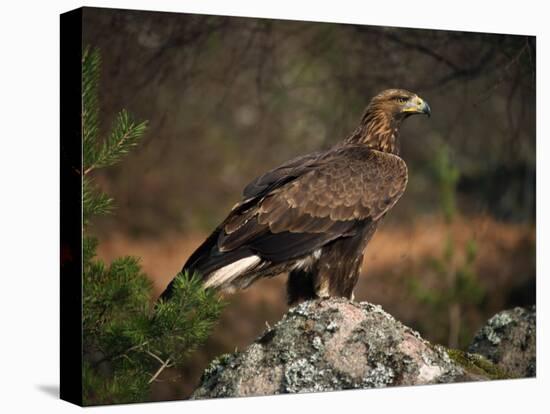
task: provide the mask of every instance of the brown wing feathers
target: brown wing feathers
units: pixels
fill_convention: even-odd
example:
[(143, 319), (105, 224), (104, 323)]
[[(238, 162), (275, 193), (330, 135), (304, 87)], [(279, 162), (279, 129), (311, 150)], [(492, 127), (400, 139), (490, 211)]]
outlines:
[[(301, 231), (296, 220), (309, 218), (313, 220), (329, 218), (332, 222), (369, 219), (376, 220), (395, 204), (404, 191), (407, 183), (407, 168), (402, 159), (394, 155), (368, 149), (364, 147), (355, 146), (342, 149), (326, 159), (322, 160), (316, 168), (275, 191), (268, 197), (260, 202), (258, 222), (268, 224), (272, 231)], [(325, 219), (324, 224), (329, 224)]]
[[(241, 252), (237, 257), (249, 254), (257, 254), (266, 259), (280, 261), (308, 253), (334, 239), (351, 235), (356, 221), (376, 220), (394, 204), (404, 191), (406, 184), (406, 168), (404, 162), (398, 157), (358, 146), (342, 149), (319, 160), (302, 175), (271, 190), (268, 194), (260, 196), (253, 203), (247, 201), (247, 208), (235, 208), (220, 227), (216, 239), (209, 242), (212, 246), (212, 255), (219, 267), (228, 263), (219, 259), (220, 253)], [(234, 255), (228, 255), (228, 259), (234, 259)], [(198, 271), (205, 270), (204, 266)]]

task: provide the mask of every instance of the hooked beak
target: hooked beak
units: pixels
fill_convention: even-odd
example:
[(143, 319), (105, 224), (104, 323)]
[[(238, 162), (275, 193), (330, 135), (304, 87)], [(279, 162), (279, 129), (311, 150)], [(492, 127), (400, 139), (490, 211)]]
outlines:
[(412, 98), (407, 102), (403, 108), (402, 112), (410, 114), (424, 114), (430, 117), (431, 115), (431, 109), (427, 102), (417, 96)]

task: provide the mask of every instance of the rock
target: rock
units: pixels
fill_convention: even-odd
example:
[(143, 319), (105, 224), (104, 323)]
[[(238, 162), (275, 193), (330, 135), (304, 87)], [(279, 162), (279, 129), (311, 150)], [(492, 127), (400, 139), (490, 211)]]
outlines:
[(493, 364), (482, 357), (456, 351), (448, 351), (442, 346), (430, 344), (415, 331), (396, 320), (379, 306), (364, 302), (357, 303), (341, 298), (333, 298), (305, 302), (291, 309), (277, 325), (267, 331), (243, 352), (225, 355), (215, 360), (204, 373), (200, 385), (191, 397), (195, 399), (206, 398), (247, 396), (336, 390), (404, 385), (429, 384), (502, 378), (502, 373)]
[(518, 307), (500, 312), (491, 318), (478, 332), (469, 348), (469, 352), (481, 354), (514, 377), (536, 377), (536, 309), (534, 305), (528, 308)]

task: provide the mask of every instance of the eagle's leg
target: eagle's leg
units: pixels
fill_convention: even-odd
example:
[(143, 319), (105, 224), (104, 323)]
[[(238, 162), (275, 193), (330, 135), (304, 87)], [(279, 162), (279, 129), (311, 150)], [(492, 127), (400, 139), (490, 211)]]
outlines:
[(304, 301), (313, 299), (335, 297), (344, 297), (353, 300), (353, 291), (358, 279), (362, 255), (350, 261), (333, 262), (321, 259), (313, 266), (307, 270), (301, 269), (295, 269), (290, 272), (288, 277), (287, 286), (288, 304), (292, 306)]
[(308, 271), (301, 269), (295, 269), (291, 271), (290, 270), (287, 282), (287, 295), (288, 305), (291, 306), (295, 305), (303, 301), (309, 300), (317, 298), (316, 292), (314, 286), (314, 280), (315, 274), (310, 271)]
[(316, 296), (320, 298), (337, 297), (344, 297), (353, 300), (353, 292), (358, 280), (362, 256), (349, 261), (352, 263), (338, 263), (338, 265), (329, 262), (319, 263), (319, 270), (315, 277), (314, 288)]
[(375, 231), (375, 226), (367, 226), (364, 231), (356, 236), (338, 240), (323, 248), (323, 253), (316, 265), (316, 272), (314, 278), (314, 284), (315, 294), (319, 297), (343, 297), (353, 300), (354, 296), (354, 290), (358, 280), (362, 265), (364, 249)]
[(312, 256), (316, 259), (305, 268), (294, 268), (289, 274), (287, 285), (288, 299), (289, 306), (306, 300), (333, 297), (343, 297), (353, 300), (354, 296), (353, 292), (357, 283), (362, 266), (364, 250), (376, 230), (376, 223), (365, 223), (362, 231), (353, 236), (338, 239), (324, 246), (319, 254)]

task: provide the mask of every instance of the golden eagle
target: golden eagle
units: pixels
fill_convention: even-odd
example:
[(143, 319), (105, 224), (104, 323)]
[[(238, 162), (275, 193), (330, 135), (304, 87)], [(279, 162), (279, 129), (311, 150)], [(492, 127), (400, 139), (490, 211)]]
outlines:
[[(352, 298), (366, 246), (376, 229), (379, 221), (397, 202), (406, 188), (408, 177), (406, 164), (399, 156), (399, 129), (402, 121), (412, 114), (431, 114), (429, 105), (416, 94), (400, 89), (388, 89), (375, 96), (368, 105), (357, 129), (342, 142), (327, 150), (304, 155), (291, 160), (257, 178), (245, 187), (241, 201), (235, 205), (227, 217), (189, 258), (182, 271), (197, 272), (202, 276), (204, 287), (226, 289), (245, 288), (258, 279), (289, 272), (287, 287), (289, 304), (318, 297), (340, 296)], [(173, 281), (161, 297), (170, 298)]]

